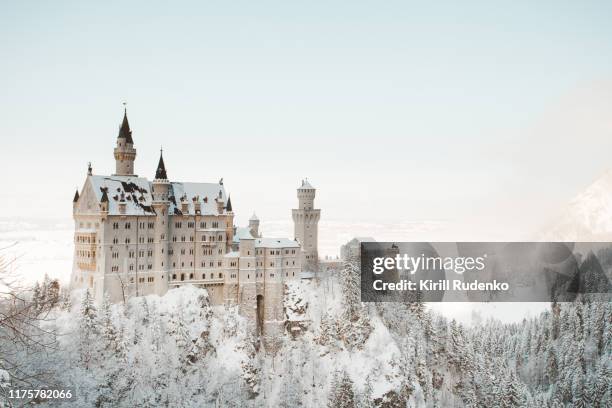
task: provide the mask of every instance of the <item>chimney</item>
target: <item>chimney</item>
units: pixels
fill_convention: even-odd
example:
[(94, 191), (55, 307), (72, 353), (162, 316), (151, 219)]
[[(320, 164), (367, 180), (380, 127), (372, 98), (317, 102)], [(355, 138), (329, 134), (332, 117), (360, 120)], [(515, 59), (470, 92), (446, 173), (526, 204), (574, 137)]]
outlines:
[(125, 214), (126, 212), (126, 206), (127, 204), (125, 198), (125, 193), (122, 191), (120, 195), (119, 208), (119, 213), (121, 214)]
[(186, 196), (185, 194), (181, 197), (180, 202), (181, 200), (181, 212), (184, 214), (188, 214), (189, 204)]
[(199, 195), (194, 197), (193, 198), (194, 207), (195, 211), (195, 214), (200, 215), (201, 213), (201, 204)]

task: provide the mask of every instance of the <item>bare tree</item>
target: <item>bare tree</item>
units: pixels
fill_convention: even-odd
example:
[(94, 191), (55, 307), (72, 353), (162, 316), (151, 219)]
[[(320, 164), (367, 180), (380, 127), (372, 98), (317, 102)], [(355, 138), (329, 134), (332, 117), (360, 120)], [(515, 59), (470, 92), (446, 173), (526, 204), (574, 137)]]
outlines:
[[(16, 381), (23, 384), (32, 384), (36, 383), (50, 373), (42, 372), (30, 372), (25, 366), (23, 355), (45, 350), (55, 350), (55, 336), (53, 332), (41, 328), (42, 321), (47, 320), (49, 312), (52, 307), (51, 303), (55, 301), (52, 297), (46, 296), (47, 300), (37, 305), (32, 300), (32, 287), (23, 284), (19, 276), (16, 272), (15, 264), (17, 257), (8, 260), (1, 252), (7, 248), (0, 248), (0, 369), (9, 374), (12, 382)], [(57, 290), (54, 282), (52, 290)]]

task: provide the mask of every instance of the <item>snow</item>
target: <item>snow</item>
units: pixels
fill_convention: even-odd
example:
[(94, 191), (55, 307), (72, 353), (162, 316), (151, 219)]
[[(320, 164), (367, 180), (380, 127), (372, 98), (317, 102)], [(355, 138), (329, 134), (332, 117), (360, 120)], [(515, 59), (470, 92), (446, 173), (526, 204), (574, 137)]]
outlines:
[(234, 235), (233, 240), (234, 243), (238, 243), (243, 239), (254, 239), (250, 231), (250, 228), (246, 227), (237, 227)]
[(255, 242), (255, 247), (258, 248), (299, 248), (299, 244), (295, 241), (287, 238), (258, 238)]
[[(114, 215), (120, 214), (119, 209), (119, 204), (122, 194), (124, 194), (126, 206), (126, 215), (150, 215), (154, 214), (150, 208), (152, 204), (152, 182), (143, 177), (125, 176), (111, 176), (93, 175), (87, 177), (99, 203), (103, 194), (102, 189), (107, 189), (107, 194), (109, 201), (109, 214)], [(223, 184), (213, 183), (171, 182), (169, 194), (175, 198), (169, 208), (169, 213), (173, 215), (176, 209), (182, 212), (181, 198), (185, 197), (188, 208), (187, 213), (195, 215), (195, 209), (193, 198), (199, 197), (202, 215), (214, 215), (218, 214), (217, 204), (215, 200), (221, 191), (221, 199), (226, 203), (227, 197)], [(126, 185), (129, 190), (126, 192)]]
[(612, 241), (612, 169), (597, 179), (582, 192), (575, 196), (561, 212), (539, 235), (539, 239), (545, 241)]

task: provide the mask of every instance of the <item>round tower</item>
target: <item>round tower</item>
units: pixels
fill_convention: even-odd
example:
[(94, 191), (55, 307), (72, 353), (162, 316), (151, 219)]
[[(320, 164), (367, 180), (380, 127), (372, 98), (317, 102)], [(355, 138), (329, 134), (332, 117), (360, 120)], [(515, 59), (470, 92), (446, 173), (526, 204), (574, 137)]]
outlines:
[(169, 221), (168, 212), (170, 204), (169, 197), (171, 184), (168, 179), (163, 158), (163, 153), (160, 149), (160, 157), (155, 176), (152, 185), (152, 206), (155, 212), (155, 229), (154, 271), (156, 272), (155, 281), (155, 293), (162, 296), (168, 289), (168, 245)]
[(249, 228), (250, 232), (253, 237), (258, 238), (259, 236), (259, 222), (260, 224), (259, 218), (255, 215), (257, 214), (253, 213), (249, 220)]
[(136, 150), (133, 145), (132, 133), (129, 126), (126, 109), (125, 109), (122, 123), (120, 127), (115, 149), (114, 150), (114, 155), (116, 163), (116, 173), (113, 175), (122, 176), (135, 176), (134, 169), (134, 163), (136, 155)]
[(302, 263), (303, 269), (311, 269), (314, 271), (318, 264), (318, 224), (320, 217), (320, 209), (314, 209), (314, 201), (316, 193), (316, 189), (306, 180), (302, 180), (301, 186), (297, 190), (298, 204), (298, 208), (292, 210), (292, 216), (294, 223), (294, 227), (295, 237), (301, 246), (302, 252)]

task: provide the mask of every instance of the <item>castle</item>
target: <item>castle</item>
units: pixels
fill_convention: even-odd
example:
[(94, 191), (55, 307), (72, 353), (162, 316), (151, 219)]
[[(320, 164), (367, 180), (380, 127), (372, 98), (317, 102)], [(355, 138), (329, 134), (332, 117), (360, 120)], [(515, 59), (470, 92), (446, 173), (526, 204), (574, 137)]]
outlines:
[(242, 314), (250, 318), (260, 335), (273, 336), (284, 321), (282, 300), (285, 280), (299, 279), (302, 270), (316, 268), (318, 261), (318, 225), (320, 210), (314, 208), (315, 189), (305, 180), (297, 190), (298, 208), (291, 211), (295, 229), (295, 239), (262, 237), (259, 231), (259, 219), (253, 214), (247, 227), (234, 227), (234, 213), (222, 179), (216, 183), (170, 182), (161, 151), (153, 182), (134, 173), (136, 150), (125, 110), (114, 150), (116, 165), (115, 174), (108, 176), (94, 175), (90, 164), (82, 191), (74, 193), (73, 208), (75, 249), (71, 282), (71, 288), (88, 288), (99, 303), (105, 295), (113, 302), (124, 302), (130, 297), (154, 294), (162, 295), (170, 289), (186, 284), (206, 288), (212, 304), (236, 304)]

